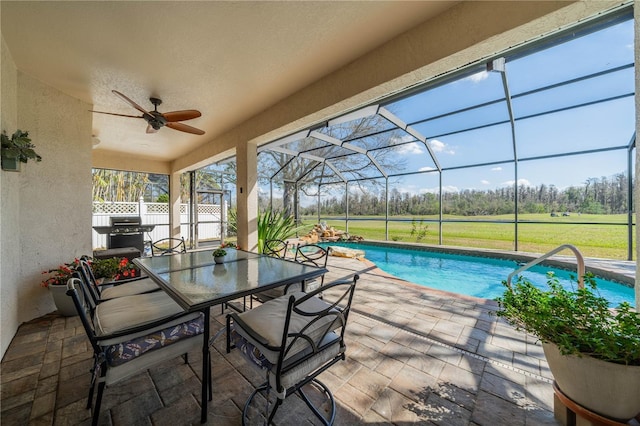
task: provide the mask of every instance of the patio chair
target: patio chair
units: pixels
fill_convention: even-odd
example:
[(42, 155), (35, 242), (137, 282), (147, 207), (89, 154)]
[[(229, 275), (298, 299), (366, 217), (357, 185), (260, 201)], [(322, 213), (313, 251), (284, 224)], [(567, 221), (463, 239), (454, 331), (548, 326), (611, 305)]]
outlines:
[[(86, 283), (77, 278), (70, 278), (67, 287), (67, 295), (72, 299), (94, 352), (94, 361), (87, 404), (88, 409), (92, 407), (96, 381), (98, 385), (91, 425), (98, 425), (102, 398), (105, 388), (146, 370), (157, 364), (183, 355), (188, 363), (187, 352), (203, 349), (204, 316), (201, 312), (187, 313), (163, 292), (159, 292), (123, 297), (103, 302), (96, 306), (92, 305), (88, 297), (80, 298), (76, 287), (81, 287), (85, 293), (88, 289)], [(202, 380), (208, 380), (209, 398), (211, 398), (211, 379), (210, 375)]]
[[(320, 278), (314, 279), (301, 283), (293, 283), (286, 286), (267, 290), (256, 294), (254, 298), (263, 303), (281, 296), (287, 294), (298, 291), (310, 291), (322, 286), (324, 278), (324, 273)], [(328, 250), (317, 245), (313, 244), (297, 245), (295, 252), (294, 261), (298, 263), (325, 268), (328, 260)]]
[[(351, 280), (336, 281), (309, 293), (297, 292), (274, 299), (254, 309), (238, 314), (234, 313), (227, 316), (227, 352), (236, 346), (250, 363), (266, 372), (266, 382), (254, 390), (246, 401), (243, 411), (243, 425), (247, 420), (253, 400), (258, 393), (264, 393), (267, 402), (264, 415), (267, 425), (271, 423), (286, 397), (297, 393), (323, 424), (332, 425), (335, 419), (335, 400), (329, 388), (317, 379), (318, 375), (345, 358), (346, 345), (344, 339), (347, 321), (358, 275)], [(321, 392), (324, 398), (323, 404), (328, 403), (329, 411), (324, 416), (303, 391), (307, 385)], [(276, 399), (273, 409), (269, 410), (270, 402), (269, 395), (273, 388)], [(317, 297), (321, 290), (326, 294), (324, 300)]]
[(186, 253), (186, 245), (185, 241), (183, 237), (179, 238), (167, 238), (161, 239), (151, 243), (151, 256), (157, 256), (175, 254), (182, 253)]
[(266, 240), (264, 244), (263, 250), (263, 254), (280, 258), (285, 259), (287, 255), (288, 242), (282, 240), (276, 239), (272, 239), (270, 240)]
[(113, 282), (109, 286), (99, 285), (87, 260), (83, 258), (79, 260), (78, 275), (89, 287), (89, 295), (96, 304), (102, 301), (132, 295), (148, 293), (160, 290), (159, 286), (151, 279), (147, 277), (141, 277), (129, 280), (123, 283)]
[[(329, 253), (328, 249), (322, 247), (314, 244), (307, 244), (305, 245), (298, 245), (295, 252), (294, 261), (303, 264), (311, 265), (317, 267), (326, 268), (328, 260)], [(324, 279), (324, 274), (319, 277), (320, 278), (308, 281), (304, 283), (304, 290), (308, 292), (323, 285)]]

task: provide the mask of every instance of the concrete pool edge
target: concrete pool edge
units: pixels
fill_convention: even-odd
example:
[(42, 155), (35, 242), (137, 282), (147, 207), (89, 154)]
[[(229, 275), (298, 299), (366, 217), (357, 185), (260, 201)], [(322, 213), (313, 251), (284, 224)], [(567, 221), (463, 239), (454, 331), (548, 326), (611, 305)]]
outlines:
[[(391, 247), (405, 249), (412, 249), (422, 251), (428, 251), (452, 254), (466, 255), (476, 257), (486, 257), (510, 260), (526, 263), (539, 257), (544, 253), (537, 253), (480, 248), (449, 246), (375, 240), (366, 240), (355, 242), (339, 242), (339, 244), (354, 244)], [(629, 287), (635, 288), (636, 262), (611, 259), (585, 258), (585, 266), (587, 271), (607, 280), (614, 281)], [(545, 266), (575, 271), (576, 265), (576, 259), (572, 256), (556, 255), (540, 263)], [(324, 243), (330, 247), (332, 243)]]

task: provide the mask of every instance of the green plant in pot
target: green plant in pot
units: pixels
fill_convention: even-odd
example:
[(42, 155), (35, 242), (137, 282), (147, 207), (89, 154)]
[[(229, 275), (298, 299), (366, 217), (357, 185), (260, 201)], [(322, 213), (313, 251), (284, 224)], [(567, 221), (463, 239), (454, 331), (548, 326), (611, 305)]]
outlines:
[(27, 132), (18, 129), (9, 137), (4, 130), (0, 135), (0, 157), (3, 170), (18, 171), (20, 163), (26, 163), (30, 159), (40, 162), (43, 158), (34, 151), (35, 146), (32, 143)]
[(296, 232), (305, 228), (304, 226), (297, 226), (294, 217), (282, 211), (268, 209), (258, 214), (258, 252), (263, 254), (264, 245), (266, 241), (275, 239), (284, 240), (296, 234)]
[(597, 287), (593, 275), (588, 273), (584, 276), (585, 287), (573, 289), (563, 287), (551, 272), (547, 282), (548, 288), (539, 288), (521, 276), (510, 288), (506, 282), (502, 282), (507, 288), (502, 296), (496, 299), (501, 309), (496, 313), (515, 327), (539, 338), (542, 343), (546, 358), (557, 385), (566, 396), (586, 408), (606, 417), (626, 421), (640, 414), (640, 315), (626, 302), (622, 303), (615, 309), (611, 309), (607, 300), (597, 294)]
[(91, 266), (95, 279), (103, 279), (108, 281), (112, 279), (119, 271), (119, 265), (120, 259), (113, 257), (115, 258), (97, 259), (93, 259), (91, 262)]
[(224, 256), (226, 256), (227, 252), (224, 248), (218, 248), (213, 251), (212, 255), (214, 258), (215, 263), (223, 263), (224, 261)]

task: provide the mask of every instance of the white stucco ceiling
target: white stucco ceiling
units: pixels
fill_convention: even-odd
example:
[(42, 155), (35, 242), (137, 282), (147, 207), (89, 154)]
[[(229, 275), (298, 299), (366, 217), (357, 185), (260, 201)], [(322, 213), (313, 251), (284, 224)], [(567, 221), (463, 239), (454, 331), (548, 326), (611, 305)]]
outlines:
[(183, 133), (165, 127), (155, 134), (145, 134), (146, 122), (140, 119), (93, 114), (93, 132), (100, 142), (96, 149), (122, 152), (162, 160), (171, 160), (181, 156), (250, 117), (416, 25), (454, 5), (457, 2), (339, 1), (277, 2), (159, 1), (39, 2), (2, 0), (0, 4), (2, 35), (19, 70), (78, 99), (92, 104), (95, 110), (134, 115), (140, 114), (112, 93), (112, 89), (120, 91), (144, 108), (154, 109), (148, 99), (152, 95), (162, 99), (161, 112), (188, 109), (199, 109), (203, 116), (184, 123), (207, 131), (204, 137)]

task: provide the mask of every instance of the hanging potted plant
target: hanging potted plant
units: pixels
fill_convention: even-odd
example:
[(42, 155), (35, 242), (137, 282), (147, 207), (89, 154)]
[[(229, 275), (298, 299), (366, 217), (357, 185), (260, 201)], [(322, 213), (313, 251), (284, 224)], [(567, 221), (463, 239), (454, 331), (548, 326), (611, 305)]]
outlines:
[[(74, 272), (79, 265), (79, 259), (75, 258), (73, 262), (63, 264), (53, 269), (43, 271), (42, 274), (46, 274), (49, 276), (41, 282), (41, 286), (48, 288), (53, 298), (59, 313), (64, 316), (74, 316), (78, 314), (71, 298), (66, 295), (67, 283), (72, 276)], [(82, 296), (82, 290), (78, 288), (78, 293)]]
[(584, 276), (585, 288), (564, 288), (553, 274), (549, 274), (548, 289), (539, 288), (521, 276), (512, 287), (508, 287), (502, 297), (496, 298), (501, 309), (497, 314), (519, 329), (538, 337), (542, 343), (546, 358), (558, 389), (573, 401), (590, 410), (608, 418), (626, 421), (640, 414), (640, 315), (626, 302), (620, 304), (617, 309), (610, 309), (608, 300), (596, 294), (596, 283), (592, 274)]
[(40, 162), (43, 158), (34, 151), (35, 147), (28, 136), (28, 132), (24, 132), (19, 129), (9, 137), (4, 130), (0, 136), (0, 156), (1, 166), (3, 170), (14, 171), (20, 171), (20, 163), (26, 163), (30, 159)]

